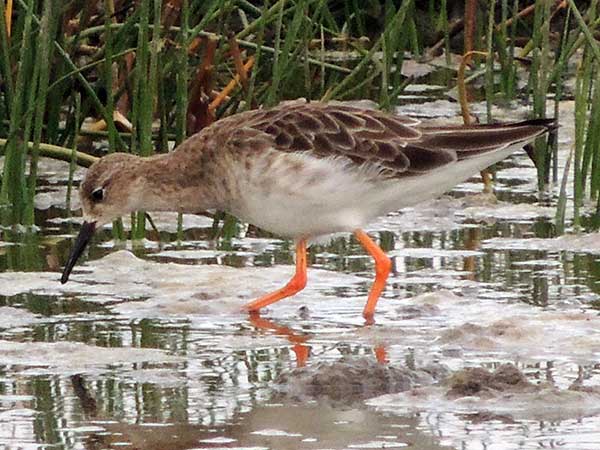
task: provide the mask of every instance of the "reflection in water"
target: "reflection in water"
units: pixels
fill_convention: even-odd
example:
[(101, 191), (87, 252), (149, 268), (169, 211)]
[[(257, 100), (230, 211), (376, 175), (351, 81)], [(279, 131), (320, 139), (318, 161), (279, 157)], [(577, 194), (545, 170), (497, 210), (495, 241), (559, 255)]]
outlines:
[[(146, 368), (144, 364), (103, 374), (37, 375), (16, 378), (10, 382), (0, 382), (0, 442), (5, 445), (19, 447), (27, 442), (43, 444), (49, 448), (67, 449), (77, 444), (92, 449), (126, 445), (141, 449), (168, 449), (205, 448), (194, 444), (204, 441), (207, 448), (212, 448), (218, 437), (224, 437), (242, 446), (259, 446), (293, 438), (289, 448), (302, 448), (317, 439), (320, 444), (337, 442), (340, 449), (351, 443), (374, 440), (375, 433), (384, 433), (400, 443), (402, 434), (392, 428), (403, 419), (383, 417), (367, 410), (336, 409), (326, 404), (299, 405), (293, 404), (268, 404), (269, 394), (266, 388), (291, 361), (291, 354), (280, 348), (278, 357), (267, 356), (262, 351), (236, 352), (235, 357), (201, 361), (194, 367), (187, 365), (173, 368), (180, 377), (169, 377), (164, 370)], [(274, 424), (288, 435), (283, 436), (273, 430)], [(248, 397), (249, 385), (260, 386)], [(269, 330), (282, 330), (286, 328), (270, 324)], [(28, 421), (19, 425), (17, 417)], [(7, 368), (4, 373), (15, 369)], [(345, 432), (335, 432), (336, 428)]]
[(272, 321), (264, 318), (261, 318), (259, 312), (251, 312), (249, 315), (249, 319), (253, 326), (261, 330), (269, 330), (279, 335), (285, 336), (289, 342), (293, 344), (292, 349), (296, 356), (297, 367), (304, 367), (310, 355), (310, 346), (305, 344), (308, 340), (308, 336), (303, 335), (299, 335), (293, 330), (287, 327), (279, 325)]
[[(42, 270), (44, 267), (42, 247), (41, 235), (31, 230), (15, 230), (10, 228), (8, 229), (0, 229), (0, 272), (5, 271), (29, 271)], [(48, 256), (56, 255), (52, 251), (52, 245)]]
[[(249, 320), (257, 329), (271, 331), (278, 335), (286, 337), (289, 342), (293, 344), (291, 348), (295, 355), (297, 367), (305, 367), (310, 356), (311, 352), (311, 347), (307, 343), (309, 339), (309, 335), (301, 335), (291, 328), (278, 324), (271, 320), (261, 317), (259, 313), (255, 312), (249, 314)], [(373, 350), (376, 360), (381, 364), (385, 364), (389, 362), (386, 350), (384, 344), (376, 344)]]
[(206, 449), (217, 448), (303, 449), (326, 448), (334, 449), (355, 448), (399, 448), (410, 446), (425, 450), (448, 448), (437, 444), (436, 439), (424, 432), (414, 431), (419, 422), (418, 418), (400, 418), (379, 414), (368, 409), (337, 409), (322, 405), (295, 405), (264, 404), (255, 406), (249, 411), (236, 414), (229, 425), (210, 427), (188, 424), (143, 425), (119, 422), (106, 423), (102, 421), (98, 422), (103, 431), (88, 434), (83, 441), (85, 449), (93, 450), (105, 448), (132, 448), (150, 450)]
[[(94, 395), (101, 397), (107, 402), (106, 395), (122, 399), (124, 394), (117, 390), (102, 392), (95, 383), (86, 382), (85, 377), (78, 374), (70, 377), (71, 387), (78, 401), (72, 405), (81, 412), (81, 424), (65, 429), (66, 433), (79, 431), (83, 436), (82, 441), (85, 449), (112, 448), (116, 446), (129, 446), (140, 449), (175, 449), (229, 447), (287, 448), (291, 449), (318, 448), (391, 448), (413, 445), (423, 449), (438, 449), (445, 448), (436, 444), (436, 439), (418, 430), (418, 417), (400, 418), (377, 413), (371, 409), (337, 408), (329, 405), (327, 401), (281, 404), (264, 401), (249, 408), (236, 408), (227, 421), (202, 421), (198, 424), (188, 423), (189, 418), (167, 419), (166, 423), (158, 424), (161, 420), (145, 420), (143, 425), (116, 419), (107, 409), (104, 413), (98, 408)], [(142, 386), (132, 389), (142, 395), (135, 398), (139, 417), (148, 403), (160, 404), (165, 402), (165, 392), (153, 397)], [(256, 318), (252, 321), (257, 326), (285, 334), (289, 330)], [(168, 402), (162, 409), (189, 408), (189, 404)], [(64, 385), (64, 379), (57, 382)], [(44, 436), (45, 443), (49, 437)]]

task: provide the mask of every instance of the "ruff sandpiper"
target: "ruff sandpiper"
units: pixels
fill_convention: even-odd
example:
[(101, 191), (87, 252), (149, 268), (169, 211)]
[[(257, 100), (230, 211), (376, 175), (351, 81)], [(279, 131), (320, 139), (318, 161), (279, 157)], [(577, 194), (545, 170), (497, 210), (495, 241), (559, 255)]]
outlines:
[(416, 119), (336, 102), (327, 103), (298, 101), (284, 103), (272, 108), (244, 112), (220, 120), (187, 139), (172, 152), (144, 158), (118, 152), (104, 157), (90, 167), (80, 188), (80, 194), (84, 221), (62, 275), (61, 283), (67, 282), (70, 272), (96, 229), (123, 215), (138, 210), (195, 213), (211, 209), (223, 210), (242, 220), (296, 241), (296, 272), (284, 287), (247, 304), (244, 308), (253, 312), (302, 290), (307, 280), (307, 244), (311, 239), (338, 232), (352, 232), (375, 261), (375, 279), (362, 315), (370, 321), (391, 268), (391, 260), (362, 229), (379, 216), (434, 198), (487, 167), (505, 158), (513, 152), (553, 128), (554, 121), (543, 119), (501, 124), (462, 126), (429, 126)]

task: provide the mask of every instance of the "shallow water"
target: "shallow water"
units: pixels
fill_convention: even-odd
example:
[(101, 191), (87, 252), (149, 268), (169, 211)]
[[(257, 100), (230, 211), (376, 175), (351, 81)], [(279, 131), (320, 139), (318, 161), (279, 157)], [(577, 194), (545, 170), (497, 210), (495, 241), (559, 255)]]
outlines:
[[(4, 229), (0, 243), (0, 449), (91, 449), (114, 448), (165, 449), (243, 448), (300, 449), (400, 448), (525, 449), (544, 448), (593, 449), (600, 443), (600, 364), (600, 327), (596, 313), (600, 300), (600, 234), (589, 233), (552, 238), (553, 203), (536, 201), (535, 172), (526, 156), (517, 154), (498, 166), (494, 196), (483, 195), (477, 177), (459, 186), (449, 196), (382, 218), (367, 229), (394, 260), (394, 269), (379, 305), (375, 325), (365, 326), (360, 315), (372, 278), (373, 264), (355, 240), (344, 235), (310, 249), (309, 287), (296, 297), (279, 302), (254, 320), (239, 311), (243, 303), (283, 284), (293, 271), (293, 244), (243, 228), (234, 240), (212, 239), (212, 218), (186, 216), (184, 240), (177, 244), (174, 214), (153, 214), (161, 234), (137, 245), (112, 243), (109, 230), (99, 234), (88, 254), (87, 262), (76, 267), (71, 281), (63, 286), (58, 281), (79, 219), (67, 219), (62, 163), (44, 161), (37, 206), (39, 234)], [(513, 363), (536, 389), (532, 391), (486, 390), (460, 398), (448, 398), (448, 381), (468, 367), (497, 368), (505, 363)], [(457, 105), (440, 100), (418, 108), (421, 114), (455, 118)], [(568, 151), (572, 130), (567, 120), (561, 131), (561, 156)], [(523, 111), (498, 111), (497, 117), (511, 117)]]

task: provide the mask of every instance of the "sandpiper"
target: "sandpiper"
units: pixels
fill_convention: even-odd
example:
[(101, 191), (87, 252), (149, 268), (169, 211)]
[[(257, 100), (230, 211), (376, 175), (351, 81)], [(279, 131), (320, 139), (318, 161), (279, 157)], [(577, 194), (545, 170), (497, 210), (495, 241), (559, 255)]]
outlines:
[(306, 246), (312, 239), (337, 232), (352, 232), (374, 260), (376, 276), (363, 311), (364, 318), (371, 320), (391, 268), (391, 260), (362, 229), (379, 216), (436, 197), (481, 170), (501, 160), (553, 127), (554, 121), (543, 119), (501, 124), (465, 126), (429, 126), (416, 119), (336, 102), (326, 103), (299, 100), (283, 103), (273, 108), (249, 111), (222, 119), (187, 139), (172, 152), (144, 158), (129, 154), (115, 153), (104, 157), (90, 167), (80, 188), (84, 221), (62, 275), (61, 283), (67, 282), (70, 272), (97, 228), (134, 210), (196, 212), (213, 209), (227, 211), (242, 220), (296, 241), (296, 272), (286, 286), (245, 305), (246, 310), (253, 312), (302, 290), (307, 280)]

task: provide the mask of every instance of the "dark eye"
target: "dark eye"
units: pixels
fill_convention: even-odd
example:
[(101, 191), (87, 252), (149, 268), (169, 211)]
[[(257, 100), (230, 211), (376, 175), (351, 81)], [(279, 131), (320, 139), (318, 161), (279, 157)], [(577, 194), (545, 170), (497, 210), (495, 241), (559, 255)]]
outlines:
[(99, 202), (103, 200), (104, 198), (104, 189), (102, 188), (98, 188), (91, 192), (91, 197), (94, 202)]

